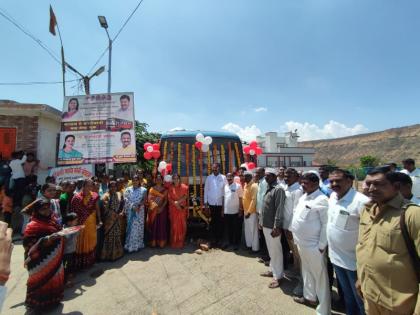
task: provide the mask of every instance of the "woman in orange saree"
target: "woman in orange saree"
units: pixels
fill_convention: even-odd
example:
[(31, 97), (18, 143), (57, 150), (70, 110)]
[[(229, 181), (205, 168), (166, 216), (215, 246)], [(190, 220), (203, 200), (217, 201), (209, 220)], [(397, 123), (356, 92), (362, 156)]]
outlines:
[(163, 185), (163, 178), (159, 173), (156, 177), (155, 186), (149, 189), (148, 200), (148, 207), (147, 222), (146, 222), (150, 237), (150, 246), (163, 248), (167, 242), (167, 225), (168, 215), (167, 202), (168, 200), (167, 191)]
[(94, 187), (91, 179), (86, 179), (83, 185), (82, 191), (73, 197), (71, 203), (71, 210), (78, 215), (79, 224), (86, 226), (79, 234), (76, 245), (75, 262), (75, 268), (78, 270), (89, 268), (95, 263), (95, 259), (97, 240), (97, 223), (102, 226), (99, 204), (99, 198), (98, 194), (92, 191)]
[(169, 210), (170, 230), (170, 246), (173, 248), (182, 248), (184, 245), (187, 228), (188, 206), (188, 185), (182, 184), (179, 174), (174, 174), (172, 178), (173, 182), (171, 186), (168, 191)]

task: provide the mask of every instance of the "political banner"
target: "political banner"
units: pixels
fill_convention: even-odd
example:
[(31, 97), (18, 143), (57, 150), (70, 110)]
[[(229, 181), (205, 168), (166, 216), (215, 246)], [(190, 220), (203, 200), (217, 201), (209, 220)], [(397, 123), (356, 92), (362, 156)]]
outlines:
[(80, 165), (76, 166), (69, 166), (59, 167), (53, 168), (49, 170), (49, 176), (54, 176), (55, 180), (56, 178), (56, 183), (59, 183), (65, 180), (70, 181), (75, 181), (79, 179), (86, 179), (90, 178), (95, 175), (94, 174), (94, 165)]
[(57, 165), (70, 165), (92, 163), (105, 163), (109, 162), (118, 163), (125, 163), (136, 162), (134, 106), (133, 93), (114, 93), (110, 94), (103, 94), (76, 96), (66, 97), (63, 111)]

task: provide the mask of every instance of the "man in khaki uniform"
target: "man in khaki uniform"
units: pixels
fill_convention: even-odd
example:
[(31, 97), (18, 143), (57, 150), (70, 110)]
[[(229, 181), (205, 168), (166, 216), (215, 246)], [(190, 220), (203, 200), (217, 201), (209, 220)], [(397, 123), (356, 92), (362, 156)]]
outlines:
[(415, 314), (420, 315), (419, 285), (415, 270), (400, 228), (400, 215), (406, 208), (405, 221), (408, 231), (419, 256), (420, 254), (420, 207), (413, 205), (408, 205), (399, 192), (398, 174), (378, 168), (373, 170), (367, 175), (366, 180), (371, 203), (366, 206), (360, 217), (359, 237), (356, 249), (358, 281), (356, 286), (364, 299), (366, 314), (371, 315), (404, 314), (408, 315)]

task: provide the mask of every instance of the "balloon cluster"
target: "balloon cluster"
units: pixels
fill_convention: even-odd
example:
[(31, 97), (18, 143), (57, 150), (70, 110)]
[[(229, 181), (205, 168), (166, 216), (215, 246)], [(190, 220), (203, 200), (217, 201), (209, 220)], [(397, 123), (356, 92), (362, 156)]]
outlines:
[(172, 173), (172, 164), (170, 163), (166, 163), (165, 161), (161, 161), (158, 166), (158, 170), (161, 174), (161, 175), (165, 177), (169, 175), (170, 176), (169, 174)]
[(246, 167), (248, 171), (255, 169), (256, 166), (254, 162), (247, 162), (246, 165)]
[(196, 136), (196, 138), (195, 147), (205, 153), (206, 152), (208, 152), (210, 144), (211, 144), (213, 140), (212, 137), (208, 136), (205, 137), (202, 133), (198, 133)]
[(243, 152), (252, 156), (255, 155), (261, 155), (263, 152), (261, 147), (259, 147), (257, 141), (253, 140), (254, 141), (251, 141), (249, 145), (243, 147)]
[(144, 145), (144, 150), (145, 150), (144, 154), (144, 158), (147, 160), (153, 159), (151, 158), (157, 159), (159, 158), (161, 154), (160, 151), (160, 147), (159, 143), (152, 144), (148, 142), (147, 141)]

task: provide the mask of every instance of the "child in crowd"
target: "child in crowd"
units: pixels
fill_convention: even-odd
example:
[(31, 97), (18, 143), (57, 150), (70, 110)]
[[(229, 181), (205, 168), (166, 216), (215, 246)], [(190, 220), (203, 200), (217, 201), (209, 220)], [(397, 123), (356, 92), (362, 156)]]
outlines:
[[(74, 277), (74, 259), (76, 248), (77, 235), (80, 233), (78, 232), (66, 235), (65, 238), (65, 244), (63, 261), (64, 267), (65, 279), (65, 283), (66, 287), (70, 287), (73, 285), (72, 280)], [(78, 218), (76, 213), (72, 212), (65, 215), (63, 219), (64, 228), (73, 227), (78, 225)]]
[(8, 189), (7, 184), (5, 184), (0, 186), (0, 207), (2, 211), (5, 223), (6, 222), (10, 226), (11, 226), (13, 207), (13, 198), (10, 190)]

